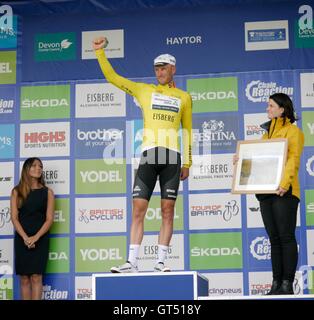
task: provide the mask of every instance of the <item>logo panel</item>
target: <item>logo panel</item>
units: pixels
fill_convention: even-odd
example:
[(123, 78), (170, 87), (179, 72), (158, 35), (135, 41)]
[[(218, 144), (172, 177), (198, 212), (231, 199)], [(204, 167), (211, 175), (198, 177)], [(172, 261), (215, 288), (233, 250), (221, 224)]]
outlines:
[(14, 162), (0, 162), (0, 196), (3, 197), (10, 197), (11, 193), (12, 188), (13, 190), (14, 184)]
[(238, 81), (237, 77), (225, 77), (223, 78), (211, 78), (189, 79), (187, 81), (187, 90), (191, 95), (193, 102), (193, 113), (208, 112), (238, 111)]
[(126, 222), (127, 216), (126, 201), (126, 197), (115, 197), (107, 198), (101, 197), (103, 198), (75, 198), (75, 233), (91, 233), (122, 232), (126, 232)]
[(113, 120), (109, 121), (99, 120), (97, 121), (94, 120), (90, 121), (78, 121), (76, 124), (76, 134), (75, 153), (76, 157), (93, 158), (111, 159), (116, 158), (124, 158), (124, 153), (125, 127), (125, 123), (120, 120)]
[(212, 114), (208, 114), (208, 116), (204, 116), (205, 115), (195, 115), (193, 118), (192, 147), (192, 153), (197, 155), (202, 154), (207, 154), (221, 152), (235, 151), (236, 143), (239, 138), (239, 128), (238, 115), (234, 114), (228, 114), (228, 116), (224, 116), (220, 115), (214, 116)]
[(68, 198), (56, 198), (55, 201), (54, 222), (50, 229), (50, 233), (53, 234), (64, 234), (69, 233), (70, 229), (70, 203)]
[[(13, 16), (12, 22), (12, 26), (8, 27), (4, 27), (0, 22), (0, 49), (16, 48), (17, 44), (17, 16)], [(1, 16), (0, 21), (2, 18)]]
[(64, 273), (69, 272), (70, 259), (69, 242), (69, 238), (50, 238), (49, 241), (49, 253), (47, 265), (46, 269), (46, 273)]
[(106, 37), (108, 41), (108, 45), (105, 49), (106, 55), (109, 58), (124, 58), (124, 29), (119, 29), (115, 30), (106, 30), (90, 31), (86, 31), (82, 32), (82, 59), (97, 59), (91, 45), (94, 38), (102, 36)]
[(249, 22), (245, 22), (245, 50), (248, 51), (264, 50), (285, 49), (289, 49), (289, 39), (288, 24), (288, 20), (279, 20), (275, 21), (271, 21)]
[(16, 51), (0, 51), (0, 84), (15, 84), (16, 82)]
[[(139, 270), (146, 271), (152, 271), (156, 263), (158, 252), (158, 235), (144, 235), (144, 237), (140, 249), (140, 253), (138, 259), (138, 266)], [(173, 234), (171, 239), (166, 257), (165, 264), (172, 270), (184, 270), (184, 239), (183, 234)]]
[(242, 268), (242, 233), (227, 232), (229, 233), (206, 233), (190, 234), (190, 270), (215, 269), (225, 269)]
[(70, 85), (52, 85), (50, 86), (37, 86), (21, 87), (21, 120), (46, 119), (52, 119), (69, 118), (70, 114)]
[(123, 91), (109, 83), (97, 83), (93, 84), (76, 84), (75, 88), (76, 102), (76, 117), (79, 118), (99, 117), (103, 118), (110, 117), (124, 117), (126, 114), (126, 95)]
[(10, 208), (10, 201), (8, 200), (1, 200), (0, 203), (0, 234), (3, 235), (13, 235), (13, 225), (11, 221)]
[(101, 194), (124, 193), (126, 192), (126, 164), (124, 159), (116, 159), (118, 163), (107, 163), (107, 161), (101, 160), (76, 160), (76, 177), (75, 184), (76, 193), (83, 194)]
[(15, 154), (15, 126), (10, 124), (0, 124), (0, 159), (13, 158), (14, 158)]
[(298, 11), (299, 15), (297, 20), (294, 26), (295, 36), (295, 44), (297, 48), (313, 48), (314, 46), (314, 38), (313, 15), (313, 10), (311, 6), (307, 5), (304, 5), (300, 6)]
[(314, 112), (312, 111), (305, 111), (307, 112), (302, 112), (302, 129), (304, 133), (305, 138), (305, 142), (304, 145), (307, 146), (314, 146)]
[(16, 107), (15, 94), (16, 96), (15, 88), (13, 87), (8, 87), (4, 88), (0, 87), (0, 116), (1, 120), (8, 121), (14, 121), (14, 116)]
[[(162, 218), (160, 200), (161, 202), (160, 196), (152, 196), (149, 202), (149, 206), (146, 212), (144, 223), (144, 231), (159, 231), (161, 226)], [(174, 214), (174, 221), (173, 230), (183, 230), (183, 217), (184, 213), (183, 208), (183, 195), (178, 195), (175, 205)]]
[(72, 32), (68, 32), (66, 33), (59, 33), (37, 34), (35, 36), (35, 61), (51, 61), (68, 60), (72, 60), (76, 59), (76, 34)]
[(206, 190), (231, 188), (232, 180), (233, 173), (232, 154), (211, 154), (213, 155), (193, 156), (193, 164), (190, 169), (189, 184), (189, 190)]
[(241, 195), (232, 195), (224, 193), (212, 193), (210, 194), (197, 194), (189, 195), (189, 230), (215, 229), (241, 228)]
[(109, 237), (76, 237), (75, 242), (75, 272), (104, 272), (109, 271), (111, 267), (124, 263), (126, 258), (126, 236), (113, 236)]
[(38, 157), (48, 157), (65, 156), (69, 156), (70, 132), (70, 122), (56, 122), (54, 123), (36, 123), (36, 125), (28, 123), (22, 123), (20, 126), (20, 157), (25, 157), (25, 158), (37, 156)]

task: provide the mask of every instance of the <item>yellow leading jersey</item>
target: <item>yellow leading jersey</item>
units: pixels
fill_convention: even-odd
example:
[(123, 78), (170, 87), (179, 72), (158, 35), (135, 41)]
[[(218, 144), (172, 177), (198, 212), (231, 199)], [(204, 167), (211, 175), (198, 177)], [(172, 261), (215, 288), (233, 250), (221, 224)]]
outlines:
[(142, 151), (155, 147), (163, 147), (180, 152), (180, 137), (179, 135), (180, 125), (182, 125), (183, 154), (183, 166), (188, 168), (192, 165), (191, 144), (192, 118), (192, 102), (191, 97), (188, 93), (176, 88), (158, 84), (158, 85), (135, 82), (118, 75), (114, 70), (106, 57), (103, 49), (96, 50), (96, 55), (102, 71), (107, 81), (136, 98), (142, 110), (144, 125)]

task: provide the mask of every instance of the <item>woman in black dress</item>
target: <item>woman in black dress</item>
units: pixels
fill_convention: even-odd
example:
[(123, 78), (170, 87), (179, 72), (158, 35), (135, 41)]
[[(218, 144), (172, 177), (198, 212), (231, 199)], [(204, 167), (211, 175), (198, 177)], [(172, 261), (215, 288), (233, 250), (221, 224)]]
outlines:
[(15, 230), (14, 246), (15, 252), (15, 268), (16, 274), (20, 275), (21, 298), (24, 300), (40, 300), (42, 296), (42, 275), (45, 271), (48, 255), (49, 245), (48, 232), (53, 222), (54, 212), (54, 195), (52, 190), (45, 186), (43, 175), (43, 166), (40, 158), (28, 158), (24, 163), (19, 184), (13, 188), (11, 195), (11, 217)]

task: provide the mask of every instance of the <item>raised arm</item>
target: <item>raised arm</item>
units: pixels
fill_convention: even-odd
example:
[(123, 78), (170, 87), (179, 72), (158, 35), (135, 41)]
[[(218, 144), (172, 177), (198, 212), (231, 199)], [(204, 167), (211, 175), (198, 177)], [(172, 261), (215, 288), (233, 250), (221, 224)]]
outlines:
[(135, 82), (118, 75), (112, 67), (107, 58), (105, 54), (104, 48), (107, 46), (108, 42), (105, 37), (100, 37), (93, 40), (93, 48), (95, 52), (97, 58), (102, 71), (107, 81), (111, 83), (127, 93), (131, 95), (136, 97), (140, 89), (140, 85)]

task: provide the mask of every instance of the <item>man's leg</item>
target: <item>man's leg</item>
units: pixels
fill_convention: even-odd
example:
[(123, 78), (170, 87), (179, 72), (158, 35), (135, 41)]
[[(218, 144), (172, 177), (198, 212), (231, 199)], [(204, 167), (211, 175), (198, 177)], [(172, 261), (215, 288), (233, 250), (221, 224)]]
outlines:
[(161, 245), (165, 246), (169, 246), (170, 241), (172, 236), (173, 230), (174, 209), (175, 205), (175, 200), (163, 199), (162, 198), (161, 202), (162, 222), (160, 230), (159, 239), (158, 243)]
[(159, 235), (158, 246), (158, 252), (157, 263), (155, 267), (155, 271), (160, 271), (165, 272), (170, 270), (169, 268), (164, 266), (164, 263), (168, 249), (170, 241), (172, 237), (173, 231), (173, 221), (174, 217), (175, 203), (179, 186), (180, 180), (181, 165), (179, 153), (169, 150), (169, 156), (167, 160), (167, 164), (165, 165), (164, 169), (160, 171), (161, 204), (162, 222)]
[(150, 150), (143, 153), (139, 167), (134, 180), (133, 191), (133, 201), (132, 220), (130, 234), (130, 241), (128, 259), (124, 265), (110, 268), (112, 273), (118, 273), (137, 272), (137, 260), (139, 253), (140, 245), (142, 241), (144, 232), (144, 219), (150, 198), (156, 183), (157, 177), (156, 167), (154, 162), (155, 154), (155, 150)]
[(138, 259), (140, 245), (142, 241), (144, 232), (144, 219), (148, 206), (148, 200), (144, 199), (135, 198), (133, 201), (133, 205), (132, 220), (130, 234), (130, 242), (128, 260), (132, 265), (137, 267), (137, 257)]

